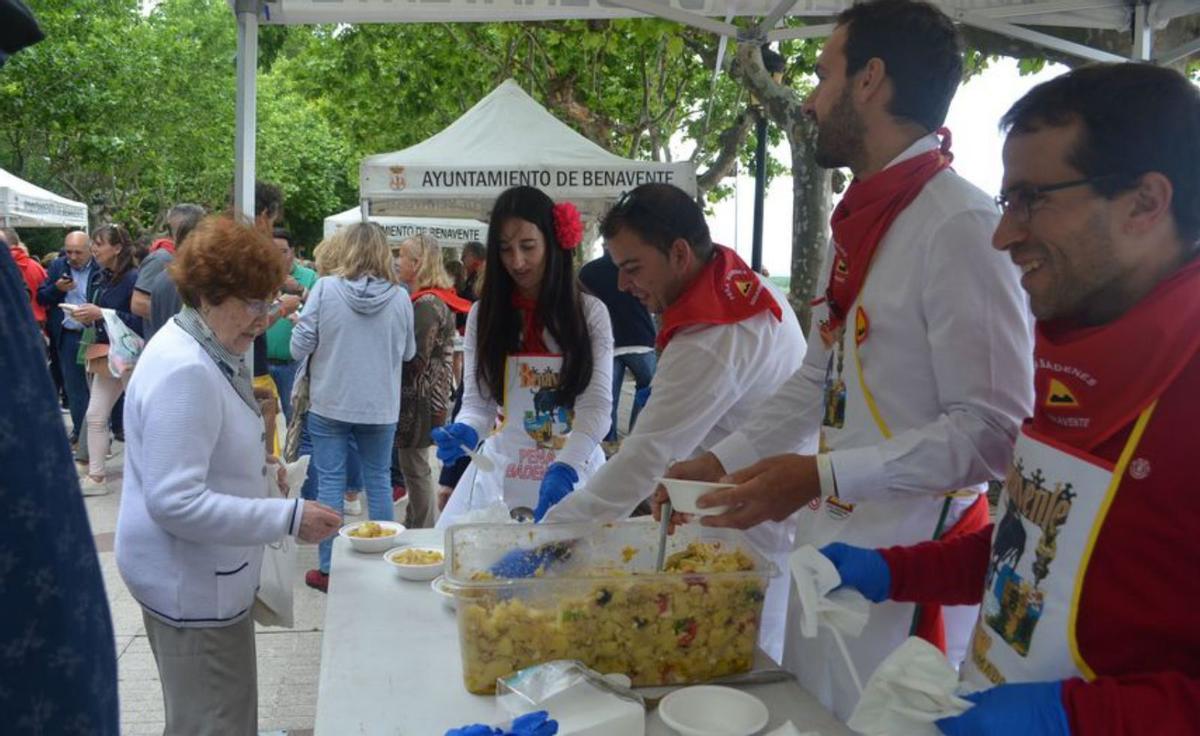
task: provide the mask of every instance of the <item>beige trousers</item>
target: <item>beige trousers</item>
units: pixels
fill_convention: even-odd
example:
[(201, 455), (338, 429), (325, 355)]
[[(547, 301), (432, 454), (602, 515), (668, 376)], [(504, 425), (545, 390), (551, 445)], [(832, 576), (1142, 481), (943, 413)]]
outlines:
[(430, 447), (423, 448), (401, 448), (396, 451), (400, 468), (404, 476), (408, 499), (405, 521), (406, 528), (432, 528), (436, 521), (436, 485), (429, 459)]
[(166, 722), (163, 736), (257, 736), (257, 679), (254, 623), (251, 615), (232, 625), (212, 628), (182, 628), (169, 625), (143, 611), (143, 619), (162, 683)]

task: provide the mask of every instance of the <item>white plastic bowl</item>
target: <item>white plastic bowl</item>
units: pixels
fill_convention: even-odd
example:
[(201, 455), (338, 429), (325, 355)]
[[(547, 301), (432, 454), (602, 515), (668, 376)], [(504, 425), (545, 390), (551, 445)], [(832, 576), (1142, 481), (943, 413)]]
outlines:
[(448, 584), (443, 574), (440, 574), (432, 580), (430, 584), (431, 589), (440, 597), (444, 605), (452, 611), (457, 611), (457, 604), (455, 594), (448, 588)]
[(664, 697), (659, 705), (659, 713), (664, 723), (684, 736), (750, 736), (759, 732), (767, 725), (769, 718), (768, 710), (761, 700), (752, 695), (729, 687), (706, 685), (700, 685), (677, 690)]
[(339, 531), (339, 535), (349, 540), (354, 550), (363, 553), (379, 553), (396, 546), (400, 535), (405, 529), (404, 525), (398, 522), (388, 521), (376, 521), (380, 526), (393, 531), (393, 533), (382, 537), (366, 538), (351, 536), (350, 532), (366, 523), (365, 520), (344, 525)]
[(719, 506), (704, 508), (699, 508), (696, 502), (699, 497), (716, 490), (732, 488), (734, 484), (727, 484), (668, 478), (659, 478), (658, 482), (666, 488), (670, 498), (673, 510), (677, 512), (698, 515), (717, 515), (725, 512), (730, 507), (726, 506)]
[[(419, 581), (430, 581), (442, 574), (444, 567), (444, 551), (441, 547), (431, 546), (416, 546), (408, 545), (389, 550), (384, 555), (384, 560), (395, 569), (398, 575), (406, 580)], [(435, 551), (443, 554), (443, 559), (437, 563), (422, 565), (402, 563), (394, 559), (396, 555), (407, 550)]]

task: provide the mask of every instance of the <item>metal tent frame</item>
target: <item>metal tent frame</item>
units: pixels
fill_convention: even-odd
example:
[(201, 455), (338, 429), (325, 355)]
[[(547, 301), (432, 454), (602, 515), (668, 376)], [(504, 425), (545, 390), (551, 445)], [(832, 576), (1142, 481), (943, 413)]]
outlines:
[[(744, 42), (765, 44), (780, 40), (825, 37), (834, 30), (828, 23), (795, 28), (776, 28), (778, 23), (787, 16), (829, 18), (853, 4), (853, 0), (229, 0), (238, 24), (234, 204), (243, 213), (253, 213), (256, 163), (256, 79), (259, 24), (463, 22), (490, 22), (576, 18), (581, 19), (657, 16)], [(1110, 62), (1133, 60), (1170, 64), (1200, 51), (1200, 37), (1170, 49), (1155, 52), (1154, 32), (1173, 19), (1200, 13), (1198, 0), (931, 0), (958, 22), (1088, 60)], [(1131, 59), (1052, 35), (1045, 27), (1091, 28), (1128, 31), (1134, 36)], [(739, 28), (728, 21), (734, 16), (758, 16), (762, 19), (750, 28)]]

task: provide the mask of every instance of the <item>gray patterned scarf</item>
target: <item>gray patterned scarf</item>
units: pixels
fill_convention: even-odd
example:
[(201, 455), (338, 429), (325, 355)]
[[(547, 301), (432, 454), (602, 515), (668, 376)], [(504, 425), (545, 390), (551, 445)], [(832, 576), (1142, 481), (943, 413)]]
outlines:
[(257, 415), (261, 416), (261, 408), (253, 393), (253, 384), (251, 372), (244, 357), (233, 354), (220, 343), (199, 312), (186, 304), (174, 318), (175, 322), (188, 334), (195, 339), (214, 362), (239, 396)]

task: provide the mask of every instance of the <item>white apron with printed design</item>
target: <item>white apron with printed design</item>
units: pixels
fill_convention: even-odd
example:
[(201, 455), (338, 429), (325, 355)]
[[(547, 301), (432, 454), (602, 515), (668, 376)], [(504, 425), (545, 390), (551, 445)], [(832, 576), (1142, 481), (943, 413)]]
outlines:
[[(1107, 462), (1065, 446), (1057, 446), (1024, 429), (1018, 439), (994, 529), (982, 605), (968, 654), (961, 670), (964, 681), (983, 689), (1005, 682), (1050, 681), (1091, 675), (1078, 655), (1074, 630), (1079, 594), (1091, 547), (1124, 469), (1120, 463), (1115, 472)], [(1126, 463), (1149, 416), (1148, 409), (1134, 430), (1121, 457)]]
[[(520, 506), (536, 508), (541, 479), (572, 431), (573, 412), (558, 403), (557, 389), (562, 363), (562, 355), (540, 354), (520, 354), (507, 357), (501, 425), (483, 442), (480, 453), (492, 461), (495, 468), (493, 472), (481, 472), (473, 462), (461, 478), (437, 523), (437, 529), (461, 522), (468, 511), (490, 507), (502, 502), (510, 509)], [(581, 472), (577, 488), (583, 486), (604, 462), (603, 453), (598, 443)]]
[[(851, 505), (834, 497), (814, 501), (800, 511), (794, 546), (809, 544), (819, 548), (835, 541), (868, 548), (915, 544), (933, 538), (946, 496), (939, 494), (896, 494), (896, 501), (875, 501)], [(844, 722), (858, 703), (859, 694), (834, 638), (823, 627), (813, 639), (801, 636), (798, 617), (790, 612), (799, 611), (799, 600), (792, 585), (782, 666), (797, 675), (799, 683)], [(846, 351), (847, 369), (840, 378), (833, 369), (836, 348), (831, 349), (827, 385), (844, 378), (842, 385), (844, 401), (842, 428), (822, 426), (822, 449), (832, 450), (878, 445), (892, 435), (878, 411), (874, 397), (861, 376), (857, 344)], [(858, 638), (845, 638), (845, 644), (864, 684), (885, 657), (909, 636), (916, 608), (913, 604), (888, 601), (871, 605), (868, 623)], [(943, 608), (948, 654), (960, 658), (966, 649), (977, 606), (947, 606)], [(971, 494), (953, 499), (942, 529), (947, 531), (977, 496)], [(846, 334), (846, 342), (855, 343), (853, 334)]]

